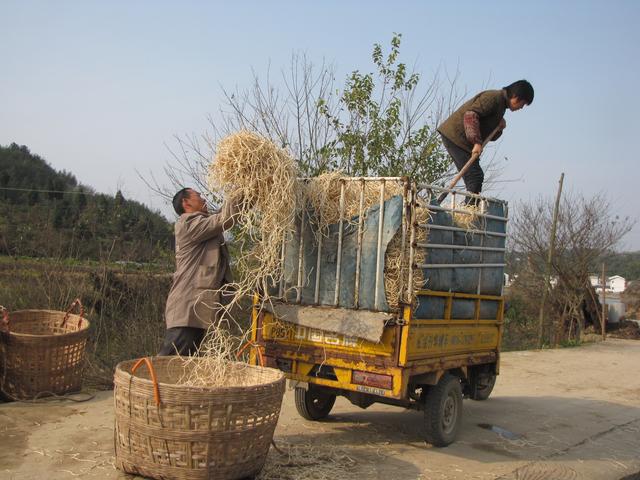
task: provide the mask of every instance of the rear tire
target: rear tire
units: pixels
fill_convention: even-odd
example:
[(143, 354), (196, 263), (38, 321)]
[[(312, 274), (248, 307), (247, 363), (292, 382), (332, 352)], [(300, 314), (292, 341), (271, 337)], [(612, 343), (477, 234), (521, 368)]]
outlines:
[(474, 381), (475, 385), (472, 386), (472, 393), (470, 396), (471, 400), (482, 401), (487, 400), (492, 392), (493, 388), (494, 388), (497, 377), (495, 373), (490, 374), (480, 375)]
[(329, 393), (310, 384), (308, 389), (301, 387), (295, 387), (295, 403), (298, 413), (304, 418), (308, 420), (315, 421), (320, 420), (327, 417), (334, 405), (336, 399), (336, 395)]
[(447, 373), (442, 376), (442, 377), (436, 386), (430, 387), (424, 398), (424, 436), (426, 441), (436, 447), (444, 447), (454, 442), (458, 433), (462, 418), (462, 390), (459, 378)]

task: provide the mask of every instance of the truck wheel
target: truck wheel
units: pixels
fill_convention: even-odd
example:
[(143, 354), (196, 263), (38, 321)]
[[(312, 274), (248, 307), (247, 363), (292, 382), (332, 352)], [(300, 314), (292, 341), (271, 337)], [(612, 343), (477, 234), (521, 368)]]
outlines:
[(432, 387), (428, 390), (424, 399), (424, 418), (425, 440), (433, 445), (437, 447), (444, 447), (452, 443), (457, 436), (462, 417), (462, 390), (459, 378), (449, 374), (444, 374), (436, 386)]
[(295, 403), (298, 413), (305, 419), (314, 421), (322, 419), (328, 416), (335, 403), (336, 395), (332, 394), (309, 385), (309, 390), (299, 386), (295, 388)]
[(470, 396), (471, 400), (482, 401), (487, 400), (492, 392), (495, 385), (496, 379), (496, 375), (494, 372), (493, 374), (481, 375), (476, 378), (475, 384), (472, 388), (472, 393)]

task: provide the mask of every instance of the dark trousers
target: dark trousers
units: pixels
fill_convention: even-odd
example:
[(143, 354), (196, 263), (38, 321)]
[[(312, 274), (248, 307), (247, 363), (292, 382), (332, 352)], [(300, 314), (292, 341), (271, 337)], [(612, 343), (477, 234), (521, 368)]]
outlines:
[[(467, 191), (471, 193), (478, 194), (481, 192), (484, 178), (484, 173), (481, 167), (478, 158), (471, 166), (463, 176), (463, 178)], [(452, 158), (453, 161), (459, 171), (465, 166), (471, 155), (472, 154), (456, 145), (447, 138), (441, 135), (443, 144)]]
[(188, 356), (195, 355), (204, 337), (207, 330), (193, 327), (174, 327), (166, 329), (165, 337), (161, 348), (158, 354), (160, 356), (166, 356), (175, 355)]

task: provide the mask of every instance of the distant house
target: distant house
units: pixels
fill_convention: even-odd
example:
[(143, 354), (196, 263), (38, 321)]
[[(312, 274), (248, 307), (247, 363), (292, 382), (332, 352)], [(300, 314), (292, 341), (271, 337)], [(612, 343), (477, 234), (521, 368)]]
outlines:
[[(626, 280), (623, 276), (615, 275), (613, 276), (607, 277), (605, 286), (606, 292), (619, 293), (624, 292), (626, 285)], [(591, 284), (597, 292), (602, 292), (602, 277), (597, 275), (590, 275), (589, 279)]]
[(623, 292), (626, 288), (626, 279), (618, 275), (608, 277), (607, 288), (615, 293), (619, 293)]

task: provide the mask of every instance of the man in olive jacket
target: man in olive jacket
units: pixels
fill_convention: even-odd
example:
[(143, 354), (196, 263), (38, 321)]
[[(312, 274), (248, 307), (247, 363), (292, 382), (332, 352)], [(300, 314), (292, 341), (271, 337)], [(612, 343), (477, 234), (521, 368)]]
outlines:
[(229, 266), (229, 253), (224, 241), (223, 233), (232, 227), (236, 210), (233, 206), (236, 202), (225, 202), (219, 212), (211, 214), (207, 210), (206, 202), (199, 193), (189, 188), (183, 188), (174, 196), (173, 205), (175, 210), (180, 216), (175, 225), (176, 255), (176, 270), (166, 304), (165, 316), (167, 328), (164, 341), (158, 355), (190, 355), (196, 352), (209, 325), (219, 317), (222, 301), (220, 289), (226, 284), (231, 282), (231, 274)]
[[(506, 125), (504, 114), (507, 108), (512, 111), (516, 111), (532, 103), (534, 96), (534, 90), (530, 83), (525, 80), (520, 80), (500, 90), (489, 90), (481, 92), (465, 103), (437, 128), (445, 147), (451, 156), (456, 167), (461, 170), (473, 154), (481, 155), (483, 148), (482, 144), (494, 129), (500, 125), (500, 131), (489, 140), (494, 141), (498, 139)], [(476, 194), (481, 193), (484, 177), (484, 173), (477, 159), (467, 171), (463, 177), (467, 191)]]

